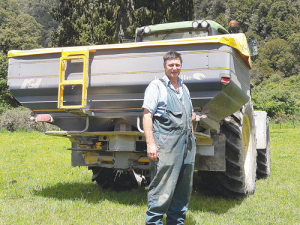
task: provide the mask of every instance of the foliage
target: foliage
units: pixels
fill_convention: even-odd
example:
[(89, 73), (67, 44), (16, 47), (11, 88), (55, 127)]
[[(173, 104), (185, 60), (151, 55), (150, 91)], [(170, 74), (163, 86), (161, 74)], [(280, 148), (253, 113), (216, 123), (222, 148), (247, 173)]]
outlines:
[(5, 53), (12, 49), (30, 49), (35, 48), (40, 46), (38, 42), (41, 37), (41, 25), (31, 16), (20, 11), (18, 3), (14, 0), (2, 0), (2, 7), (0, 7), (0, 16), (1, 14), (0, 21), (1, 26), (0, 29), (0, 40), (1, 50)]
[(18, 2), (15, 0), (1, 0), (0, 3), (0, 70), (0, 108), (10, 105), (11, 106), (18, 106), (19, 104), (13, 97), (8, 90), (7, 81), (7, 74), (8, 60), (6, 55), (9, 50), (16, 49), (30, 49), (40, 47), (39, 42), (41, 38), (41, 25), (31, 16), (21, 11)]
[(300, 33), (296, 33), (292, 34), (288, 39), (288, 41), (290, 48), (291, 52), (298, 61), (300, 61), (300, 44), (299, 46), (300, 40)]
[(255, 104), (255, 108), (258, 110), (263, 110), (267, 111), (267, 112), (270, 117), (287, 119), (288, 118), (292, 118), (297, 119), (292, 115), (299, 115), (300, 111), (300, 74), (283, 80), (276, 74), (270, 78), (268, 83), (265, 82), (264, 85), (255, 86), (252, 91), (252, 98)]
[[(255, 65), (257, 65), (259, 69), (264, 70), (265, 70), (264, 67), (268, 67), (274, 71), (278, 71), (282, 72), (285, 76), (286, 77), (290, 76), (295, 75), (296, 69), (295, 71), (295, 66), (298, 65), (297, 59), (293, 53), (291, 47), (286, 40), (277, 38), (268, 42), (260, 49), (260, 53), (257, 61)], [(267, 79), (270, 74), (266, 74)]]
[(40, 30), (41, 34), (41, 37), (38, 42), (40, 46), (47, 47), (51, 47), (52, 43), (51, 42), (51, 33), (56, 30), (58, 26), (58, 22), (55, 21), (52, 17), (50, 13), (51, 8), (57, 5), (58, 1), (56, 0), (17, 0), (18, 4), (19, 2), (20, 9), (23, 13), (28, 14), (34, 18), (38, 23), (42, 25)]
[(9, 92), (7, 84), (7, 78), (8, 60), (6, 55), (4, 55), (0, 50), (0, 114), (1, 112), (1, 108), (11, 106), (15, 107), (20, 105), (19, 104), (14, 98), (10, 92)]
[(133, 39), (135, 34), (135, 28), (138, 26), (184, 20), (191, 20), (193, 15), (193, 0), (166, 0), (161, 2), (157, 1), (149, 1), (113, 0), (109, 1), (101, 0), (97, 1), (93, 0), (80, 1), (64, 0), (60, 0), (59, 5), (53, 8), (51, 12), (54, 19), (60, 22), (58, 30), (52, 35), (53, 43), (57, 46), (66, 46), (100, 44), (121, 42), (125, 39)]
[[(1, 114), (0, 115), (0, 130), (15, 131), (21, 130), (26, 131), (43, 131), (43, 129), (42, 124), (30, 120), (31, 115), (31, 111), (28, 109), (24, 107), (19, 107), (15, 108), (7, 109)], [(48, 124), (47, 125), (47, 130), (52, 129), (50, 130), (55, 130), (55, 126)]]
[(287, 115), (283, 113), (277, 113), (272, 119), (271, 117), (270, 124), (271, 127), (271, 122), (274, 128), (276, 123), (277, 125), (279, 124), (280, 126), (276, 126), (276, 127), (281, 128), (281, 125), (282, 123), (282, 128), (283, 127), (288, 128), (292, 128), (299, 127), (300, 121), (300, 117), (296, 115)]
[(268, 88), (262, 89), (257, 90), (258, 95), (253, 95), (253, 99), (256, 105), (256, 109), (266, 111), (270, 117), (274, 117), (277, 113), (282, 113), (291, 115), (296, 113), (299, 109), (299, 106), (295, 105), (296, 100), (295, 99), (291, 97), (291, 93), (290, 91), (278, 90), (276, 88), (277, 85), (272, 85), (272, 88)]
[(224, 14), (225, 18), (227, 18), (227, 23), (222, 25), (228, 28), (228, 21), (233, 19), (237, 21), (240, 31), (247, 34), (253, 34), (253, 36), (247, 36), (260, 41), (269, 41), (276, 38), (287, 39), (291, 34), (299, 32), (299, 25), (300, 21), (299, 18), (300, 2), (290, 0), (286, 1), (278, 0), (268, 0), (264, 1), (256, 0), (211, 0), (195, 0), (195, 11), (196, 19), (216, 19), (220, 14)]
[(58, 6), (53, 8), (51, 12), (52, 15), (55, 20), (60, 22), (60, 25), (57, 31), (52, 36), (54, 44), (58, 46), (87, 45), (96, 44), (113, 43), (117, 41), (116, 18), (117, 6), (114, 1), (95, 1), (89, 0), (85, 1), (61, 0)]

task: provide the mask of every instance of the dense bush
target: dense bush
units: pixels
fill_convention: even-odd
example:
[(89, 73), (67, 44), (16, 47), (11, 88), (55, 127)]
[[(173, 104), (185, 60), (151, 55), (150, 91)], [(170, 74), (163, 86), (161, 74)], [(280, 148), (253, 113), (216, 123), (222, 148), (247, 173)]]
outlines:
[(254, 104), (255, 110), (263, 110), (268, 112), (268, 116), (279, 121), (290, 120), (294, 120), (299, 117), (300, 113), (300, 74), (290, 77), (286, 78), (282, 78), (282, 74), (278, 73), (272, 75), (269, 80), (265, 81), (261, 84), (256, 86), (252, 89), (252, 97)]
[[(43, 131), (43, 128), (41, 123), (36, 123), (35, 121), (31, 121), (30, 119), (31, 115), (31, 111), (28, 109), (24, 107), (20, 107), (16, 108), (12, 108), (4, 110), (2, 114), (0, 114), (0, 129), (11, 131), (23, 130), (24, 131)], [(50, 124), (46, 124), (47, 131), (48, 130), (52, 130), (56, 129), (56, 127)]]

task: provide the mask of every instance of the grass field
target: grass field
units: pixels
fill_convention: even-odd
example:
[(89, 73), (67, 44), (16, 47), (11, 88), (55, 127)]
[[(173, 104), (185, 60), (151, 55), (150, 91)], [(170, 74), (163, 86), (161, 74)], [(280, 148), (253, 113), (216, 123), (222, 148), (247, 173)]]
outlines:
[[(91, 182), (91, 172), (85, 167), (77, 168), (71, 167), (70, 154), (66, 149), (70, 144), (68, 139), (45, 136), (43, 133), (9, 132), (0, 132), (0, 224), (100, 224), (127, 225), (144, 224), (144, 217), (147, 206), (146, 191), (142, 189), (128, 192), (117, 193), (99, 189), (96, 184)], [(294, 129), (271, 129), (271, 141), (272, 173), (270, 178), (257, 181), (256, 193), (248, 198), (235, 200), (231, 200), (206, 196), (201, 193), (194, 192), (191, 201), (186, 224), (283, 224), (300, 224), (300, 134), (300, 128)]]

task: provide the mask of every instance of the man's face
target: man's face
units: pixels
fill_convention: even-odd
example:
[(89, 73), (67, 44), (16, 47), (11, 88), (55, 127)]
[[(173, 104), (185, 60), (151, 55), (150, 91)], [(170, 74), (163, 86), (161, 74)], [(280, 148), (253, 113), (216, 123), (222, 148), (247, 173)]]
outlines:
[(174, 58), (176, 59), (168, 59), (166, 63), (165, 65), (164, 63), (165, 74), (170, 78), (168, 79), (177, 78), (179, 76), (181, 68), (181, 63), (179, 58)]

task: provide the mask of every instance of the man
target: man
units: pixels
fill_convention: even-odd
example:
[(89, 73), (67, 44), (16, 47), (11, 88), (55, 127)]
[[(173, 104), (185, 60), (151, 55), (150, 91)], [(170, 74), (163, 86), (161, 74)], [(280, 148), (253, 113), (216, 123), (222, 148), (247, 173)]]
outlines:
[(163, 214), (167, 215), (167, 224), (171, 225), (178, 224), (184, 224), (192, 189), (192, 185), (195, 157), (195, 141), (192, 130), (192, 119), (193, 109), (188, 89), (182, 82), (179, 76), (181, 70), (182, 60), (181, 55), (175, 51), (171, 50), (163, 56), (164, 62), (165, 76), (161, 79), (152, 81), (145, 91), (144, 102), (142, 108), (144, 109), (143, 124), (147, 146), (147, 155), (150, 160), (151, 180), (148, 191), (148, 209), (146, 213), (146, 224), (162, 224)]

